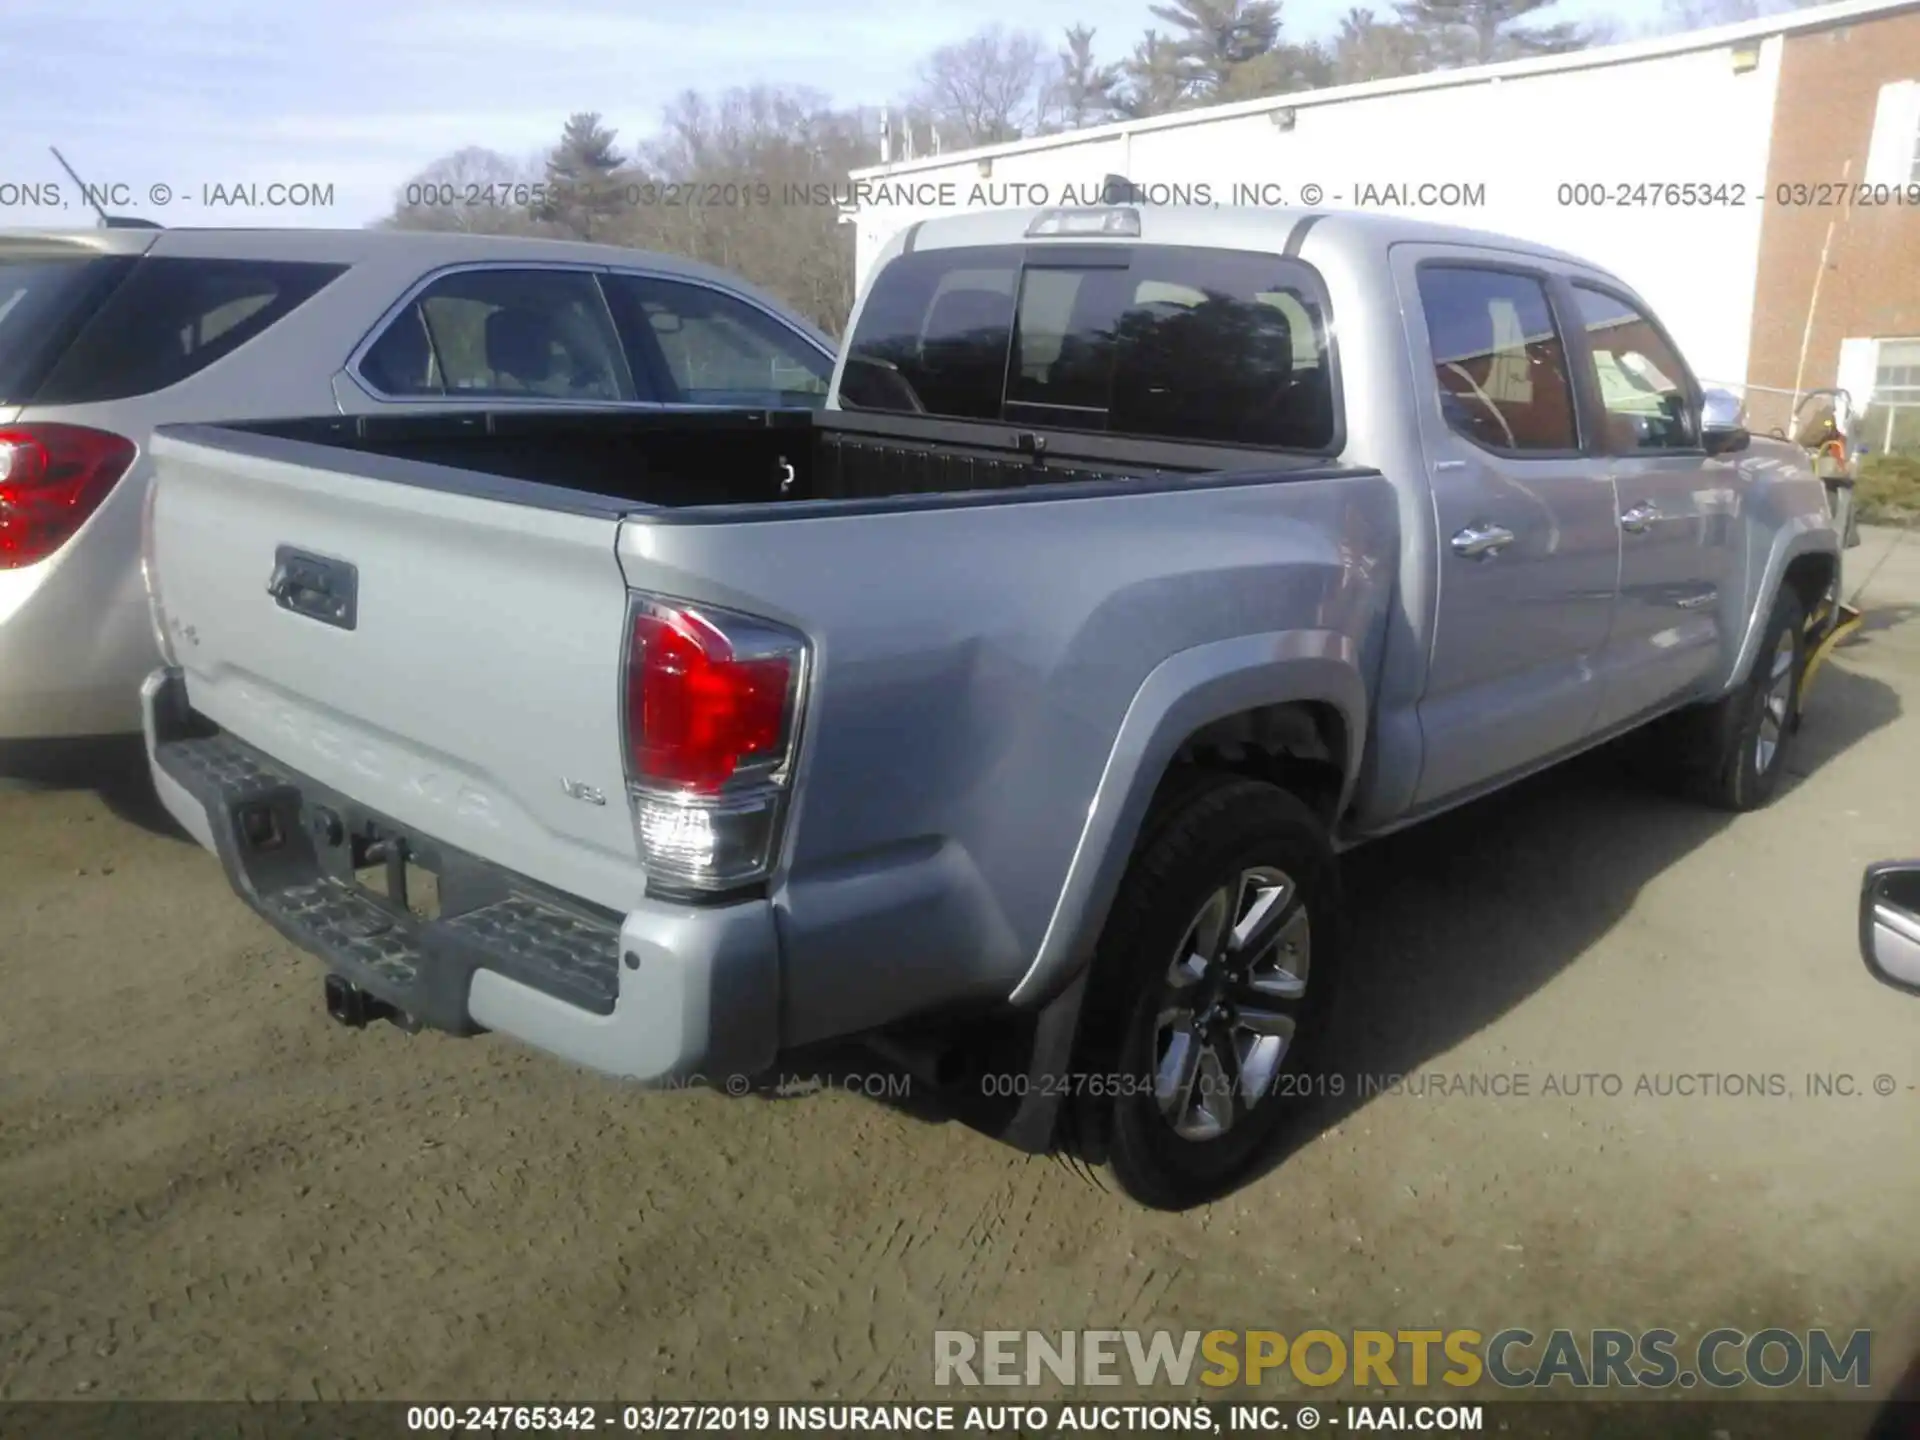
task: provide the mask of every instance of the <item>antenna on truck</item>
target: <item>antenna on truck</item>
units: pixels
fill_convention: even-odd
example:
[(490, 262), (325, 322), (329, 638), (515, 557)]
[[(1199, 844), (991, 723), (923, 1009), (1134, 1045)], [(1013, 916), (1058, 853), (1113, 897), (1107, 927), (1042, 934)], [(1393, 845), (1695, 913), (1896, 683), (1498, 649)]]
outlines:
[(157, 229), (164, 228), (156, 222), (134, 217), (110, 216), (100, 205), (96, 194), (81, 178), (56, 147), (49, 146), (50, 151), (63, 170), (68, 174), (79, 188), (82, 196), (96, 212), (101, 228), (124, 228)]

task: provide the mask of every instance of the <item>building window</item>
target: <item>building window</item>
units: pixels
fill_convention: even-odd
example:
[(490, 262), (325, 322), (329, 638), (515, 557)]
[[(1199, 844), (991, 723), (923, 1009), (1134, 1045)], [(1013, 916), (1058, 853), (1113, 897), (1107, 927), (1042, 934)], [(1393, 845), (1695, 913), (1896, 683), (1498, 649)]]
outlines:
[(1908, 79), (1881, 86), (1877, 96), (1863, 179), (1868, 185), (1901, 187), (1920, 183), (1920, 80)]
[(1871, 398), (1858, 429), (1858, 442), (1875, 452), (1920, 453), (1920, 338), (1878, 341), (1874, 384)]

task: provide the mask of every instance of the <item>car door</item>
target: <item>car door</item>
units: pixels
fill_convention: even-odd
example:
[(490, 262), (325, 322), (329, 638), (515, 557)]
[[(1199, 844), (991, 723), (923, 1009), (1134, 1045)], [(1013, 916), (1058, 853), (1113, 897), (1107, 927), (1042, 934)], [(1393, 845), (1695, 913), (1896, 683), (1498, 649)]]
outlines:
[(593, 266), (517, 264), (452, 266), (429, 277), (401, 300), (350, 358), (333, 388), (345, 413), (366, 413), (401, 407), (502, 409), (515, 406), (607, 408), (659, 402), (632, 369)]
[(1586, 392), (1619, 504), (1621, 536), (1620, 589), (1609, 638), (1601, 659), (1601, 699), (1595, 727), (1612, 730), (1690, 696), (1716, 675), (1724, 659), (1729, 606), (1738, 602), (1739, 474), (1735, 458), (1709, 457), (1702, 445), (1698, 389), (1680, 354), (1647, 309), (1625, 292), (1593, 279), (1570, 279), (1567, 294), (1580, 323), (1573, 339), (1577, 377)]
[(666, 403), (819, 409), (829, 395), (834, 358), (779, 317), (740, 296), (711, 285), (644, 272), (614, 270), (602, 277), (605, 291), (637, 377)]
[(1568, 322), (1551, 263), (1502, 252), (1438, 246), (1396, 246), (1394, 265), (1414, 368), (1413, 381), (1439, 544), (1436, 605), (1426, 688), (1419, 709), (1424, 755), (1414, 808), (1431, 808), (1536, 765), (1587, 737), (1599, 704), (1594, 664), (1607, 639), (1615, 595), (1619, 546), (1612, 481), (1584, 435), (1566, 335)]

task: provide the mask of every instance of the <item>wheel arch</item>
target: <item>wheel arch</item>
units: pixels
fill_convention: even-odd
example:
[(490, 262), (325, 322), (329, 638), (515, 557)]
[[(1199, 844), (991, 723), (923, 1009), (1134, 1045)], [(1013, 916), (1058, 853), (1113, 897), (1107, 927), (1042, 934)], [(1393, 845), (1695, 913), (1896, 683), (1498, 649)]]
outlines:
[(1838, 537), (1829, 524), (1807, 515), (1780, 529), (1771, 545), (1760, 584), (1755, 588), (1745, 621), (1740, 647), (1720, 693), (1724, 693), (1745, 682), (1756, 662), (1763, 633), (1782, 587), (1791, 589), (1810, 615), (1837, 581), (1841, 569)]
[(1809, 550), (1796, 555), (1788, 561), (1781, 577), (1781, 585), (1794, 591), (1810, 617), (1828, 597), (1838, 577), (1840, 557), (1822, 550)]
[(1182, 774), (1221, 769), (1271, 781), (1295, 791), (1329, 827), (1349, 802), (1356, 785), (1366, 733), (1367, 692), (1354, 639), (1335, 631), (1278, 632), (1223, 641), (1180, 652), (1156, 667), (1136, 694), (1116, 736), (1050, 922), (1033, 962), (1009, 998), (1016, 1006), (1040, 1005), (1064, 989), (1087, 967), (1127, 865), (1152, 817), (1178, 799)]

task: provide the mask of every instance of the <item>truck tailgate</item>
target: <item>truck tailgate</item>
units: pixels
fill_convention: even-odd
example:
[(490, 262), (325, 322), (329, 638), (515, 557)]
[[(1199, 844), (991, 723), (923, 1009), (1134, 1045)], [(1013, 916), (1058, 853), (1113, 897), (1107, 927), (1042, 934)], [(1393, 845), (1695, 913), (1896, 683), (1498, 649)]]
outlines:
[[(155, 438), (157, 486), (148, 544), (153, 582), (192, 709), (281, 762), (416, 830), (556, 888), (618, 910), (636, 903), (644, 886), (624, 788), (619, 694), (627, 593), (614, 548), (619, 522), (614, 508), (548, 507), (318, 468), (275, 454), (277, 441), (213, 442), (192, 431)], [(428, 468), (397, 461), (380, 463), (417, 473)]]

